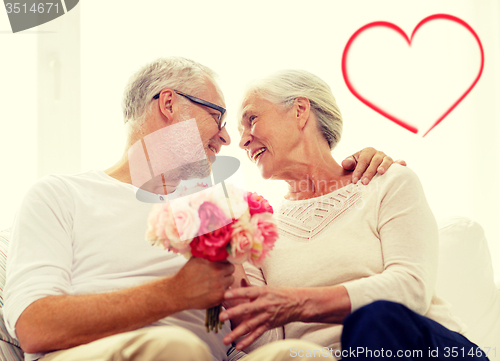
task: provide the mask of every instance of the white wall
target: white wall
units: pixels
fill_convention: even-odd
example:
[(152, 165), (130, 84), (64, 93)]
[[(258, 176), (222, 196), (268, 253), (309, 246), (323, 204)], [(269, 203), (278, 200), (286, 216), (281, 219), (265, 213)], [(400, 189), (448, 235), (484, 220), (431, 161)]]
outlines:
[[(178, 55), (196, 59), (219, 73), (229, 112), (229, 129), (235, 147), (238, 137), (235, 125), (235, 113), (244, 84), (256, 77), (284, 68), (302, 68), (317, 74), (330, 84), (337, 99), (345, 120), (343, 139), (334, 153), (338, 160), (365, 146), (374, 146), (397, 158), (403, 158), (419, 174), (432, 208), (438, 218), (456, 214), (468, 216), (480, 222), (487, 233), (498, 279), (500, 275), (500, 170), (499, 126), (500, 106), (500, 12), (498, 0), (423, 0), (417, 1), (383, 0), (334, 1), (330, 0), (305, 1), (210, 1), (170, 2), (151, 0), (141, 2), (85, 0), (79, 4), (81, 15), (81, 147), (68, 153), (81, 163), (81, 170), (110, 167), (118, 158), (123, 150), (123, 131), (121, 111), (121, 96), (128, 77), (143, 64), (159, 56)], [(411, 133), (389, 121), (360, 102), (347, 88), (341, 73), (341, 57), (347, 40), (358, 28), (372, 21), (381, 20), (393, 22), (409, 34), (420, 20), (435, 13), (447, 13), (465, 20), (479, 35), (485, 51), (485, 68), (479, 83), (446, 119), (424, 138)], [(389, 108), (407, 101), (402, 109), (423, 116), (440, 105), (428, 96), (436, 85), (419, 84), (402, 90), (397, 101), (389, 102), (397, 96), (385, 97)], [(36, 172), (26, 170), (17, 160), (25, 158), (10, 151), (7, 160), (8, 173), (24, 172), (24, 183), (9, 177), (2, 177), (2, 201), (14, 206), (28, 184), (36, 178)], [(247, 179), (253, 188), (272, 198), (284, 193), (279, 183), (261, 181), (244, 155), (240, 153)], [(22, 62), (27, 60), (14, 52), (26, 46), (12, 40), (15, 36), (26, 41), (31, 35), (1, 35), (2, 49), (13, 49), (8, 61), (23, 75), (33, 70), (34, 65), (23, 67)], [(27, 127), (15, 127), (1, 117), (1, 125), (8, 124), (10, 148), (17, 147), (34, 159), (35, 155), (21, 144)], [(31, 121), (37, 113), (24, 104), (15, 107), (17, 92), (6, 92), (10, 110), (2, 113), (12, 117), (21, 112)], [(476, 65), (470, 44), (449, 63), (459, 71)], [(375, 84), (381, 92), (390, 90), (391, 74), (384, 78), (374, 71), (365, 75), (368, 84)], [(461, 86), (452, 79), (462, 80), (471, 74), (459, 73), (444, 83), (450, 87), (440, 92), (448, 95)], [(9, 87), (21, 87), (10, 73)], [(8, 219), (11, 212), (2, 210), (2, 219)], [(452, 29), (449, 34), (451, 47), (454, 34)], [(36, 87), (27, 75), (28, 86)], [(235, 154), (226, 148), (223, 154)], [(399, 54), (395, 46), (392, 56)]]

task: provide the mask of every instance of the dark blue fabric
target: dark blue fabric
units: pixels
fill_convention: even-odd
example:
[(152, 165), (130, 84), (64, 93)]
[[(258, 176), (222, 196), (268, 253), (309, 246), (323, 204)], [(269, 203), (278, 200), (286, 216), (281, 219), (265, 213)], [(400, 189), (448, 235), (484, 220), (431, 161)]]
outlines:
[(465, 337), (444, 327), (438, 323), (426, 317), (420, 315), (412, 311), (405, 306), (397, 303), (386, 301), (377, 301), (359, 309), (347, 317), (345, 321), (341, 340), (342, 344), (342, 360), (379, 360), (383, 359), (406, 360), (445, 360), (449, 361), (458, 360), (489, 360), (480, 348)]

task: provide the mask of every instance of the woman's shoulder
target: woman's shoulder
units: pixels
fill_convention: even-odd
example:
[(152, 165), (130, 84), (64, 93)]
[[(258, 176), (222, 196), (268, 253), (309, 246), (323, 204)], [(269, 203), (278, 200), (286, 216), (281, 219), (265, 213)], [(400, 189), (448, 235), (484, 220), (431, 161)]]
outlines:
[(418, 181), (418, 177), (416, 173), (410, 168), (406, 166), (402, 166), (398, 164), (394, 164), (382, 175), (377, 174), (376, 178), (387, 182), (396, 181), (401, 181), (405, 180), (409, 181), (416, 180)]
[(396, 187), (408, 187), (416, 190), (421, 188), (421, 183), (418, 176), (413, 170), (406, 166), (402, 166), (398, 164), (394, 164), (382, 175), (377, 174), (372, 180), (369, 185), (373, 183), (377, 185), (377, 187), (384, 188), (394, 189)]

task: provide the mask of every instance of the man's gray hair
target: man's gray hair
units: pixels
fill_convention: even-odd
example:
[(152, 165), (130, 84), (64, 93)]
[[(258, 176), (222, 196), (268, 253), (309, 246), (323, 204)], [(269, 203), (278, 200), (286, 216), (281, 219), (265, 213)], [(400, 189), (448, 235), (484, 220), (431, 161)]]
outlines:
[(331, 90), (328, 84), (312, 73), (302, 70), (283, 70), (262, 79), (252, 82), (247, 88), (246, 95), (255, 94), (277, 105), (281, 105), (286, 109), (290, 109), (297, 97), (306, 97), (311, 104), (311, 108), (317, 119), (319, 131), (323, 134), (332, 150), (340, 140), (343, 126), (341, 114)]
[(123, 95), (122, 107), (125, 123), (130, 122), (135, 122), (142, 123), (149, 110), (149, 107), (155, 95), (165, 88), (176, 90), (192, 95), (196, 95), (202, 92), (206, 89), (206, 80), (211, 81), (222, 97), (222, 93), (216, 81), (217, 74), (209, 68), (192, 60), (180, 57), (169, 57), (165, 58), (160, 58), (144, 66), (130, 78)]

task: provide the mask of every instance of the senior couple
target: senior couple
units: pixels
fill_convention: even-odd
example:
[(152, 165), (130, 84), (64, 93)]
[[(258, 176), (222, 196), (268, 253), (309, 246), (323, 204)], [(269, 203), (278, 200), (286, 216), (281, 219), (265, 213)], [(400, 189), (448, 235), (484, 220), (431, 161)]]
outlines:
[[(129, 149), (150, 134), (193, 119), (207, 160), (232, 141), (224, 127), (224, 98), (211, 69), (185, 58), (163, 58), (145, 66), (131, 78), (125, 91), (123, 109), (127, 129), (126, 152), (115, 165), (104, 171), (92, 171), (75, 175), (51, 175), (40, 180), (29, 190), (16, 216), (8, 258), (4, 314), (9, 332), (19, 340), (28, 361), (125, 360), (231, 360), (243, 357), (247, 360), (310, 360), (318, 358), (370, 359), (369, 355), (348, 352), (359, 347), (374, 351), (423, 350), (424, 359), (429, 348), (474, 347), (462, 334), (463, 326), (434, 293), (437, 261), (437, 227), (415, 173), (369, 148), (345, 161), (343, 169), (330, 154), (341, 137), (342, 117), (328, 84), (306, 71), (283, 71), (250, 85), (238, 115), (239, 144), (255, 163), (264, 179), (284, 180), (289, 188), (282, 206), (276, 213), (281, 234), (272, 255), (260, 269), (236, 267), (230, 264), (183, 257), (148, 246), (144, 239), (150, 205), (131, 197), (134, 187), (129, 164)], [(172, 193), (182, 179), (206, 176), (207, 168), (186, 169), (181, 166), (162, 179), (161, 188)], [(226, 321), (220, 333), (206, 333), (204, 324), (205, 310), (223, 302), (228, 307), (219, 317)]]

